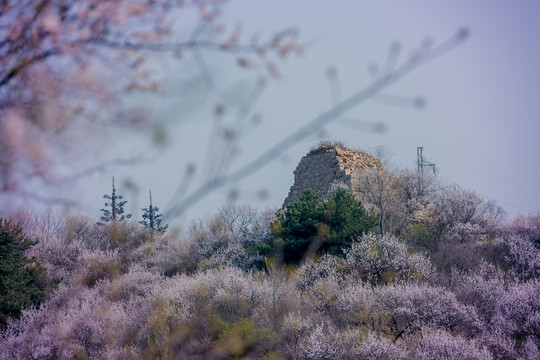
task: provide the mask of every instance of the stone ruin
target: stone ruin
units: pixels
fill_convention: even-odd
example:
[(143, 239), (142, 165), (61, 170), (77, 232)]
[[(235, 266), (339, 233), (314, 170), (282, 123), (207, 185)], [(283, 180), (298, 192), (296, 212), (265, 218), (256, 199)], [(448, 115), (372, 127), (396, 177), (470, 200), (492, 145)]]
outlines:
[(303, 157), (294, 172), (294, 182), (284, 203), (283, 208), (299, 200), (305, 190), (309, 188), (313, 189), (320, 199), (325, 199), (329, 194), (333, 186), (345, 187), (350, 193), (354, 194), (351, 184), (354, 183), (354, 179), (361, 170), (367, 170), (380, 168), (385, 169), (379, 160), (372, 156), (362, 152), (354, 151), (338, 145), (321, 145)]

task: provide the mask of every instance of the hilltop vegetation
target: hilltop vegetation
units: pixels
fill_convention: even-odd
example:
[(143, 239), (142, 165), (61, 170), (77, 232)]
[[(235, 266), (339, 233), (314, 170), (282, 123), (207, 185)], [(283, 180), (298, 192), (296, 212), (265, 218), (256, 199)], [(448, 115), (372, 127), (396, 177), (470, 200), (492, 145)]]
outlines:
[(181, 240), (126, 220), (96, 224), (95, 219), (14, 214), (10, 222), (22, 225), (28, 238), (38, 242), (25, 250), (26, 258), (34, 258), (46, 269), (49, 279), (61, 279), (56, 290), (38, 306), (25, 309), (19, 317), (11, 318), (2, 332), (0, 359), (213, 359), (218, 358), (311, 359), (537, 359), (540, 355), (540, 214), (519, 217), (510, 222), (503, 221), (499, 209), (476, 194), (453, 187), (442, 187), (429, 192), (430, 203), (419, 216), (416, 204), (404, 220), (395, 217), (402, 209), (395, 200), (413, 202), (414, 194), (394, 198), (395, 207), (385, 207), (385, 225), (380, 227), (381, 212), (372, 204), (358, 202), (341, 189), (321, 203), (309, 190), (301, 201), (285, 211), (258, 212), (246, 205), (233, 205), (221, 208), (213, 219), (193, 223)]

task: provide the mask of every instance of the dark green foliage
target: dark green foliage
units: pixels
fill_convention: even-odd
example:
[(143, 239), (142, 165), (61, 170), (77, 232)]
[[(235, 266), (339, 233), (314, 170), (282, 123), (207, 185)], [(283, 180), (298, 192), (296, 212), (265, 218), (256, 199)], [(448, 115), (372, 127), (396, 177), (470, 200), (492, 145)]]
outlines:
[(342, 255), (342, 247), (349, 247), (357, 236), (363, 234), (378, 225), (379, 221), (378, 216), (368, 215), (362, 204), (354, 199), (354, 197), (345, 192), (343, 189), (339, 189), (331, 196), (323, 206), (324, 210), (323, 221), (331, 229), (327, 239), (322, 245), (323, 251), (336, 255)]
[(149, 206), (151, 207), (142, 209), (143, 213), (143, 220), (139, 222), (145, 227), (159, 232), (164, 234), (168, 228), (168, 224), (164, 226), (161, 225), (161, 221), (162, 214), (159, 214), (159, 207), (155, 207)]
[(9, 317), (18, 318), (21, 314), (21, 310), (29, 307), (33, 305), (38, 305), (45, 300), (46, 295), (54, 288), (56, 282), (48, 280), (45, 270), (35, 258), (29, 259), (24, 255), (24, 251), (37, 243), (28, 239), (20, 226), (11, 224), (9, 221), (0, 219), (0, 328), (6, 325), (7, 321)]
[(343, 190), (338, 190), (324, 203), (319, 202), (318, 197), (312, 189), (307, 189), (299, 201), (289, 206), (285, 212), (276, 214), (278, 218), (272, 227), (272, 233), (276, 239), (282, 239), (283, 245), (283, 260), (287, 263), (297, 263), (306, 256), (324, 252), (342, 256), (342, 248), (350, 246), (355, 238), (373, 229), (378, 223), (378, 217), (367, 214), (361, 203), (357, 201)]
[(143, 213), (143, 220), (139, 222), (146, 228), (154, 230), (159, 232), (163, 234), (167, 231), (168, 225), (162, 226), (161, 221), (162, 214), (159, 214), (159, 207), (153, 207), (152, 202), (151, 191), (150, 193), (150, 203), (148, 208), (142, 209)]
[(416, 248), (424, 250), (429, 250), (431, 243), (431, 236), (429, 230), (427, 226), (423, 224), (412, 224), (407, 232), (404, 236), (408, 243)]
[(253, 243), (246, 248), (246, 250), (249, 255), (253, 255), (258, 254), (262, 256), (270, 256), (272, 253), (273, 249), (271, 245), (264, 243)]
[(279, 235), (284, 241), (283, 250), (284, 261), (288, 263), (292, 262), (296, 263), (300, 261), (308, 250), (311, 244), (315, 241), (319, 231), (324, 210), (321, 203), (319, 201), (318, 197), (312, 189), (307, 189), (299, 201), (289, 206), (284, 214), (279, 212), (277, 222), (281, 223)]
[(116, 190), (114, 184), (114, 177), (113, 180), (113, 186), (111, 196), (105, 195), (102, 197), (108, 200), (110, 200), (103, 205), (106, 207), (100, 210), (104, 213), (100, 218), (101, 222), (97, 223), (102, 224), (108, 222), (120, 220), (125, 220), (131, 218), (131, 214), (124, 214), (124, 207), (127, 201), (122, 201), (123, 197), (122, 195), (116, 195)]
[(540, 235), (535, 237), (532, 240), (533, 244), (538, 248), (540, 249)]
[(245, 248), (247, 255), (253, 257), (253, 260), (251, 264), (253, 268), (259, 269), (263, 269), (265, 266), (265, 261), (266, 257), (271, 257), (275, 251), (275, 247), (269, 244), (260, 242), (262, 243), (254, 243), (249, 245)]

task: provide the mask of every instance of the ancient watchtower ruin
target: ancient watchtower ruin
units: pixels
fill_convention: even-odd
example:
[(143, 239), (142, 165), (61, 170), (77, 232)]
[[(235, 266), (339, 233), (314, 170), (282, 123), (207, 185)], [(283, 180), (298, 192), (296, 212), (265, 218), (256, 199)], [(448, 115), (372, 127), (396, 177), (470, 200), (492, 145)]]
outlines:
[(294, 183), (291, 188), (287, 197), (284, 202), (283, 207), (298, 201), (304, 190), (311, 188), (322, 199), (326, 198), (332, 185), (335, 184), (342, 184), (354, 194), (351, 184), (354, 183), (355, 174), (362, 170), (367, 170), (380, 168), (384, 169), (383, 165), (374, 157), (362, 152), (353, 151), (342, 146), (336, 145), (321, 145), (303, 157), (294, 172)]

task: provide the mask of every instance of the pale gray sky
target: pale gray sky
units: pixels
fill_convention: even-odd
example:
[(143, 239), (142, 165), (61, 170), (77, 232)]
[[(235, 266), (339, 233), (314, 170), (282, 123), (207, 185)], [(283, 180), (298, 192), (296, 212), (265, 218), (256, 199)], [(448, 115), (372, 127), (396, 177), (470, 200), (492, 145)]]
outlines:
[[(405, 59), (428, 38), (435, 44), (445, 40), (465, 26), (471, 30), (471, 38), (447, 55), (420, 68), (388, 90), (388, 94), (425, 97), (427, 105), (422, 110), (388, 105), (378, 101), (367, 101), (349, 112), (350, 117), (363, 121), (385, 123), (387, 132), (379, 134), (335, 123), (325, 127), (325, 139), (340, 141), (352, 148), (365, 148), (381, 145), (388, 147), (394, 155), (393, 161), (400, 166), (415, 167), (416, 146), (424, 146), (427, 159), (436, 163), (442, 177), (499, 203), (511, 215), (540, 211), (539, 121), (540, 107), (540, 40), (539, 3), (533, 0), (513, 1), (445, 1), (411, 0), (406, 1), (234, 0), (223, 11), (228, 24), (242, 24), (246, 35), (258, 31), (265, 36), (282, 27), (293, 26), (300, 30), (300, 40), (316, 39), (314, 45), (300, 58), (293, 57), (279, 64), (282, 75), (280, 79), (271, 80), (254, 112), (261, 114), (263, 121), (241, 141), (240, 154), (232, 164), (233, 169), (256, 157), (279, 140), (308, 122), (332, 105), (332, 93), (326, 75), (327, 67), (335, 67), (339, 76), (341, 98), (345, 98), (368, 84), (370, 64), (383, 62), (392, 43), (399, 40), (402, 48), (401, 60)], [(159, 155), (147, 164), (116, 169), (95, 175), (80, 183), (77, 190), (82, 199), (82, 212), (98, 217), (103, 203), (101, 196), (110, 191), (110, 176), (115, 175), (119, 181), (118, 189), (129, 202), (127, 209), (139, 215), (138, 209), (146, 206), (147, 189), (152, 188), (155, 204), (164, 209), (182, 178), (188, 163), (195, 163), (197, 167), (190, 191), (202, 182), (202, 164), (205, 158), (216, 97), (200, 97), (197, 82), (185, 86), (196, 72), (188, 56), (181, 65), (162, 63), (163, 69), (171, 72), (170, 81), (166, 84), (167, 96), (139, 98), (137, 105), (168, 125), (170, 146), (156, 151)], [(291, 148), (281, 157), (239, 183), (239, 201), (249, 203), (260, 209), (280, 207), (293, 181), (293, 172), (301, 157), (321, 140), (315, 135)], [(213, 77), (220, 88), (240, 98), (248, 92), (253, 76), (215, 57), (209, 56)], [(213, 215), (226, 199), (231, 187), (224, 187), (193, 206), (179, 221), (184, 224), (192, 219)], [(143, 136), (119, 138), (117, 154), (121, 156), (140, 153), (150, 146)], [(140, 189), (138, 196), (128, 190), (122, 182), (127, 179), (133, 179)], [(226, 121), (234, 122), (234, 109), (226, 108)], [(255, 194), (265, 188), (270, 196), (261, 201)]]

